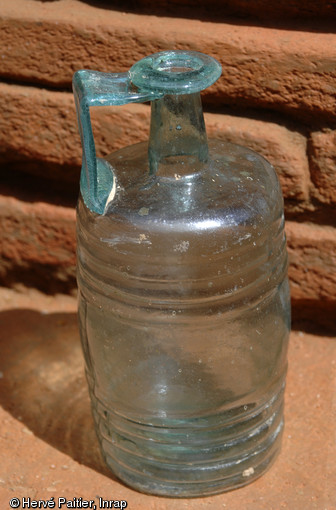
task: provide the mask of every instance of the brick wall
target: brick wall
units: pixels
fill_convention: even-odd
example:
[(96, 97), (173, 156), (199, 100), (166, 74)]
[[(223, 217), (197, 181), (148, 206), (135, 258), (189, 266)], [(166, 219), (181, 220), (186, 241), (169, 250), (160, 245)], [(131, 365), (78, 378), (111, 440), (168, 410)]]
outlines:
[[(145, 55), (165, 49), (189, 49), (201, 51), (217, 58), (223, 64), (223, 77), (202, 96), (208, 135), (246, 145), (262, 154), (273, 163), (279, 175), (284, 192), (294, 317), (312, 317), (321, 323), (331, 323), (336, 309), (336, 172), (336, 36), (330, 26), (336, 26), (335, 2), (305, 2), (304, 10), (300, 1), (270, 3), (265, 0), (246, 1), (242, 0), (198, 2), (189, 0), (122, 2), (102, 2), (70, 0), (49, 1), (25, 0), (0, 0), (0, 19), (1, 64), (0, 69), (0, 151), (1, 173), (0, 218), (0, 285), (14, 285), (20, 282), (49, 292), (70, 291), (75, 287), (74, 205), (76, 201), (81, 160), (81, 150), (71, 89), (72, 74), (76, 69), (87, 68), (105, 71), (124, 71)], [(145, 105), (129, 105), (118, 109), (100, 107), (92, 114), (99, 155), (147, 138), (149, 123), (149, 107)]]

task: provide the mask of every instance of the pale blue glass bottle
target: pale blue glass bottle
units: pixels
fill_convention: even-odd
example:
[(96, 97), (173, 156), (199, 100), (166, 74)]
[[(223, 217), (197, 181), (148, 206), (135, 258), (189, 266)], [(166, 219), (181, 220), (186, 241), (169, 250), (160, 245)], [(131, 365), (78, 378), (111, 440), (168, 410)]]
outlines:
[[(97, 434), (106, 463), (120, 479), (140, 491), (176, 497), (189, 497), (213, 494), (241, 486), (259, 477), (271, 464), (279, 452), (283, 427), (283, 402), (290, 321), (290, 306), (282, 194), (275, 171), (266, 160), (249, 149), (215, 140), (207, 140), (199, 92), (220, 77), (221, 69), (217, 61), (198, 52), (172, 51), (152, 55), (135, 64), (128, 73), (115, 74), (81, 71), (74, 75), (74, 89), (83, 148), (83, 163), (78, 211), (78, 271), (80, 331)], [(89, 113), (89, 106), (151, 101), (152, 114), (149, 142), (126, 147), (103, 159), (96, 158)]]

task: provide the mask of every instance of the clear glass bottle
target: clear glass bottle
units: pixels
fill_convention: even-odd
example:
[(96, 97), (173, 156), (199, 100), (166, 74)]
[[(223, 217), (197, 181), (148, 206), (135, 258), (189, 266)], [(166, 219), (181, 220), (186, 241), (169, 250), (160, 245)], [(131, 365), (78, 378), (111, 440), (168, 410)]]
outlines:
[[(155, 54), (136, 63), (128, 73), (112, 74), (82, 71), (75, 74), (74, 87), (83, 147), (83, 165), (78, 213), (78, 271), (80, 331), (97, 434), (106, 463), (120, 479), (140, 491), (177, 497), (189, 497), (213, 494), (249, 483), (265, 471), (279, 453), (283, 423), (283, 402), (290, 321), (290, 307), (282, 194), (275, 171), (266, 160), (249, 149), (215, 140), (207, 140), (199, 92), (220, 76), (220, 66), (214, 59), (196, 52), (173, 51)], [(120, 150), (102, 160), (96, 158), (88, 106), (149, 100), (152, 111), (149, 143), (140, 143)]]

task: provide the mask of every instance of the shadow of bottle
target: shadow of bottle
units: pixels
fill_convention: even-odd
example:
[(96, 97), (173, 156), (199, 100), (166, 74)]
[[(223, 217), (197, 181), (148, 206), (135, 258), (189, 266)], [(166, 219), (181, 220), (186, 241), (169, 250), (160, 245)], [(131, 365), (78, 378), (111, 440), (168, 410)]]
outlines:
[(35, 435), (80, 463), (108, 476), (113, 476), (105, 465), (100, 453), (93, 422), (84, 371), (83, 360), (79, 338), (76, 314), (59, 313), (45, 314), (30, 310), (19, 309), (0, 312), (0, 347), (1, 355), (0, 404), (16, 418), (23, 422)]

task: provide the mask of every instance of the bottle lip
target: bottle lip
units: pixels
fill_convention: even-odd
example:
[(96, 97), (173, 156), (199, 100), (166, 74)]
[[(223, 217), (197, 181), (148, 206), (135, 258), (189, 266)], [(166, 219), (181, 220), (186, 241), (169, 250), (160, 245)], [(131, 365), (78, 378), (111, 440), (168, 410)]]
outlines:
[(167, 94), (189, 94), (201, 91), (214, 83), (221, 76), (222, 68), (218, 61), (212, 57), (196, 51), (175, 50), (159, 52), (146, 57), (134, 64), (130, 69), (129, 74), (132, 84), (142, 90), (157, 91), (163, 92)]

